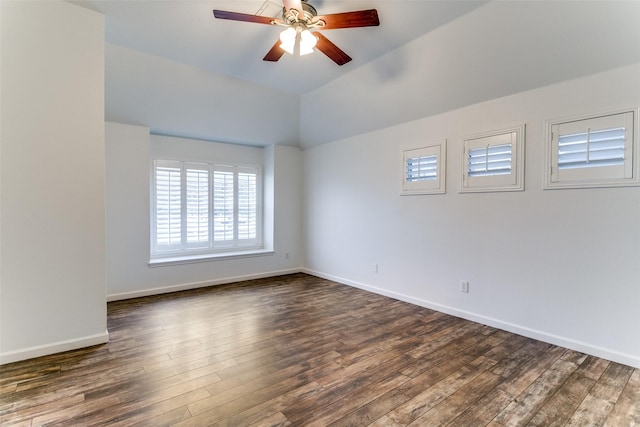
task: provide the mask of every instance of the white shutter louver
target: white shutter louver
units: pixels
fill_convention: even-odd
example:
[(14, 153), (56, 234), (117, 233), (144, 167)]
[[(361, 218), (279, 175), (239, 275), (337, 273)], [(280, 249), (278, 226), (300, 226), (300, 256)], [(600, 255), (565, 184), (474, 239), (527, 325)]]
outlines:
[(468, 176), (473, 177), (482, 176), (505, 175), (511, 173), (512, 168), (511, 164), (512, 160), (512, 146), (510, 143), (501, 145), (487, 145), (486, 147), (472, 148), (468, 149), (468, 157), (467, 162), (468, 172)]
[(155, 233), (156, 239), (155, 243), (157, 248), (165, 248), (167, 249), (181, 245), (182, 227), (181, 178), (181, 168), (174, 166), (158, 164), (155, 169), (156, 173), (156, 219), (155, 223), (156, 231)]
[(214, 171), (213, 184), (213, 238), (214, 242), (234, 241), (234, 174), (232, 170), (224, 169), (217, 167)]
[(624, 164), (625, 156), (625, 127), (617, 127), (617, 128), (594, 130), (589, 129), (585, 132), (563, 135), (558, 135), (558, 169), (586, 168), (608, 166), (618, 166)]
[(195, 244), (208, 245), (209, 237), (209, 173), (204, 164), (205, 169), (187, 167), (186, 172), (186, 220), (187, 244)]
[(257, 235), (257, 172), (253, 169), (248, 171), (240, 171), (238, 174), (238, 240), (251, 240), (256, 239)]
[(428, 180), (433, 180), (437, 179), (438, 159), (436, 155), (424, 155), (426, 156), (411, 157), (406, 160), (406, 171), (405, 179), (409, 182)]

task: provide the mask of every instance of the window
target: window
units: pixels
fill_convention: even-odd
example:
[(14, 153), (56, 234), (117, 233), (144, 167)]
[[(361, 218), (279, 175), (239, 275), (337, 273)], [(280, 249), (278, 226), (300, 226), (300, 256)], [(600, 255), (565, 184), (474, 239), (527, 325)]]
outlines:
[(632, 110), (589, 117), (547, 122), (547, 168), (545, 176), (545, 189), (560, 188), (601, 187), (635, 185), (639, 183), (638, 172), (637, 111)]
[(462, 185), (459, 192), (519, 191), (524, 189), (524, 167), (523, 163), (524, 153), (524, 125), (520, 127), (506, 130), (475, 135), (464, 139), (462, 162)]
[(152, 226), (152, 257), (235, 251), (260, 248), (262, 243), (261, 234), (260, 169), (256, 166), (223, 165), (160, 160), (155, 160), (154, 165)]
[(446, 162), (446, 141), (436, 145), (427, 147), (405, 150), (403, 153), (403, 181), (402, 195), (417, 194), (425, 194), (444, 193), (446, 176), (445, 170)]

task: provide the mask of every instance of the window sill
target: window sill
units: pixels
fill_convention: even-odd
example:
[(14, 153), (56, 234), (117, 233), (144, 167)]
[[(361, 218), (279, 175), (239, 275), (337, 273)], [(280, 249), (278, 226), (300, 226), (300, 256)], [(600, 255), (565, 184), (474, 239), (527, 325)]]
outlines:
[(151, 258), (148, 263), (148, 267), (159, 267), (186, 264), (215, 261), (237, 259), (272, 255), (276, 252), (270, 249), (255, 249), (257, 250), (252, 250), (232, 252), (184, 255), (180, 255)]

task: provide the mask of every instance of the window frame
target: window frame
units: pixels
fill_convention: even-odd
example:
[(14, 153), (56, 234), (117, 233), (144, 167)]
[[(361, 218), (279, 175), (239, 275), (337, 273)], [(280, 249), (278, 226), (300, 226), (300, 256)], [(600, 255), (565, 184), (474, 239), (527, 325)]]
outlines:
[[(640, 148), (638, 126), (639, 108), (627, 108), (613, 110), (592, 114), (585, 114), (544, 121), (545, 147), (545, 165), (543, 189), (568, 189), (636, 186), (640, 185)], [(625, 155), (624, 163), (618, 166), (580, 167), (565, 170), (561, 173), (558, 164), (558, 140), (561, 133), (560, 129), (561, 125), (566, 129), (582, 129), (590, 131), (590, 124), (598, 124), (599, 121), (613, 123), (625, 122)], [(615, 177), (616, 174), (623, 177)], [(631, 123), (627, 124), (629, 118)]]
[[(415, 195), (442, 194), (446, 193), (446, 165), (447, 141), (446, 139), (436, 144), (427, 146), (405, 149), (402, 153), (402, 180), (401, 195)], [(407, 173), (408, 161), (413, 158), (431, 157), (432, 156), (436, 157), (436, 176), (432, 179), (428, 179), (412, 181), (408, 179)]]
[[(233, 256), (244, 256), (264, 252), (263, 197), (263, 174), (262, 167), (258, 165), (239, 163), (210, 163), (198, 161), (178, 160), (162, 158), (154, 158), (151, 162), (150, 256), (150, 265), (159, 265), (181, 261), (203, 261), (211, 258)], [(181, 243), (172, 247), (162, 248), (157, 243), (157, 208), (158, 204), (157, 195), (157, 168), (158, 164), (180, 165), (181, 188)], [(208, 170), (208, 239), (206, 243), (188, 242), (187, 215), (186, 207), (187, 203), (186, 181), (187, 171), (193, 169)], [(234, 225), (233, 230), (234, 236), (233, 240), (221, 242), (214, 239), (214, 183), (215, 171), (224, 170), (233, 171), (233, 217)], [(256, 235), (254, 239), (247, 240), (238, 238), (238, 200), (239, 186), (238, 175), (250, 171), (255, 173), (255, 200), (256, 204), (255, 217), (255, 225)]]
[[(519, 126), (501, 130), (474, 134), (463, 138), (461, 161), (461, 180), (459, 193), (489, 192), (520, 191), (524, 191), (524, 170), (525, 136), (526, 126), (523, 124)], [(511, 173), (507, 174), (469, 176), (469, 150), (483, 146), (492, 147), (507, 145), (506, 141), (511, 144)]]

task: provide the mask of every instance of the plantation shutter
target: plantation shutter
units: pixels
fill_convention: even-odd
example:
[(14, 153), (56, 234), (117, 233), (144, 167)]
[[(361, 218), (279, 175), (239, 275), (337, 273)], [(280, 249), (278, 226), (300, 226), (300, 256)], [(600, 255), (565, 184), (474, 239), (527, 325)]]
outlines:
[(188, 163), (186, 166), (186, 231), (187, 245), (191, 247), (207, 247), (209, 242), (209, 173), (207, 164), (198, 164)]
[(512, 143), (507, 144), (495, 145), (486, 145), (485, 147), (469, 148), (467, 158), (468, 177), (503, 175), (511, 174), (512, 166)]
[(429, 194), (444, 193), (445, 189), (446, 147), (446, 140), (438, 144), (431, 146), (411, 149), (403, 151), (402, 195), (421, 194)]
[(215, 165), (213, 175), (213, 243), (218, 245), (233, 242), (235, 237), (235, 222), (234, 218), (235, 210), (235, 203), (234, 190), (235, 186), (234, 173), (234, 168), (231, 166)]
[(609, 129), (595, 130), (588, 128), (586, 132), (574, 134), (559, 135), (558, 140), (558, 169), (585, 168), (608, 166), (619, 166), (624, 164), (625, 134), (625, 127), (618, 127)]
[(256, 168), (238, 167), (238, 174), (238, 240), (252, 243), (256, 241), (258, 232), (258, 223), (257, 208), (258, 194), (257, 181), (258, 171)]
[(159, 160), (155, 160), (153, 168), (152, 199), (153, 208), (152, 217), (151, 256), (158, 258), (192, 253), (196, 258), (205, 253), (244, 251), (250, 248), (258, 248), (262, 246), (261, 187), (260, 166), (242, 166)]
[(514, 128), (488, 132), (480, 134), (464, 139), (464, 147), (462, 159), (462, 183), (460, 192), (522, 191), (524, 187), (524, 147), (525, 125)]
[(182, 236), (182, 204), (181, 197), (182, 193), (181, 174), (181, 166), (179, 162), (159, 161), (155, 161), (155, 181), (156, 185), (155, 194), (155, 245), (158, 250), (167, 250), (180, 247)]
[(438, 160), (437, 155), (424, 155), (420, 156), (407, 158), (405, 163), (406, 167), (405, 174), (405, 179), (409, 182), (428, 180), (434, 180), (437, 178)]
[(614, 179), (625, 179), (633, 177), (633, 165), (631, 160), (633, 151), (633, 112), (628, 112), (592, 118), (553, 124), (551, 128), (552, 159), (551, 168), (551, 183), (558, 182), (578, 183), (583, 181), (602, 182)]

